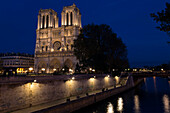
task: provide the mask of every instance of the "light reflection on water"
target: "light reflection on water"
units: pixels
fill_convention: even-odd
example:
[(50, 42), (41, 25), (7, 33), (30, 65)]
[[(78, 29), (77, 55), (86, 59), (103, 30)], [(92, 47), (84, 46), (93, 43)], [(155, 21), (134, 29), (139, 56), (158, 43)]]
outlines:
[(153, 75), (154, 86), (155, 92), (157, 92), (156, 79), (155, 75), (154, 77)]
[(88, 107), (80, 110), (74, 113), (93, 113), (95, 110), (95, 113), (170, 113), (170, 80), (169, 82), (167, 78), (154, 77), (150, 77), (148, 78), (144, 78), (144, 83), (134, 89), (119, 95), (111, 97), (101, 102)]
[(117, 101), (117, 106), (118, 104), (117, 109), (117, 111), (122, 112), (123, 110), (123, 101), (122, 97), (119, 97)]
[(134, 97), (134, 107), (135, 113), (140, 113), (140, 103), (139, 105), (140, 101), (139, 103), (139, 97), (140, 96), (136, 95)]
[(111, 102), (109, 102), (109, 104), (107, 106), (107, 113), (114, 113), (114, 108)]
[(169, 106), (170, 103), (168, 95), (165, 94), (163, 97), (164, 110), (165, 113), (170, 113), (170, 104)]

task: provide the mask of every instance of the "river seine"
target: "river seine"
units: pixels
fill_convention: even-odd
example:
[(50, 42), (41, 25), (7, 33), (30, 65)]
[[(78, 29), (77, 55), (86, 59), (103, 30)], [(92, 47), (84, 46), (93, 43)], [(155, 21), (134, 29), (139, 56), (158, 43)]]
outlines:
[(103, 101), (97, 103), (93, 105), (86, 107), (75, 112), (73, 113), (170, 113), (170, 82), (167, 78), (155, 77), (148, 77), (150, 78), (145, 78), (143, 83), (133, 89), (123, 93), (116, 96), (111, 97)]

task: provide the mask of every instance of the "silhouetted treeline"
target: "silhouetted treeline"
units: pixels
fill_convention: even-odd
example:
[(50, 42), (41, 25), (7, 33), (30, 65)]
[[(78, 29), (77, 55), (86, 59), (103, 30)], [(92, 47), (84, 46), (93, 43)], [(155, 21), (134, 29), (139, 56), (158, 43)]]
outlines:
[(121, 70), (126, 68), (130, 66), (129, 65), (127, 57), (127, 50), (125, 45), (122, 41), (120, 37), (118, 37), (116, 33), (113, 33), (111, 28), (110, 27), (110, 26), (104, 24), (100, 25), (91, 24), (84, 26), (82, 30), (80, 35), (78, 37), (74, 42), (74, 53), (78, 60), (82, 68), (86, 69), (90, 67), (95, 69), (98, 73), (102, 72), (106, 73), (107, 72), (112, 72), (113, 69), (117, 69)]

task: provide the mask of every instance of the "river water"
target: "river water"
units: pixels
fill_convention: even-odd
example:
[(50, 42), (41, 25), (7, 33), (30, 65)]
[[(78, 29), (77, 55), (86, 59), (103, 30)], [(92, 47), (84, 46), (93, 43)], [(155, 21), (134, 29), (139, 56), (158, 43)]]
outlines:
[(89, 106), (85, 108), (79, 110), (73, 113), (170, 113), (170, 82), (167, 78), (155, 77), (148, 77), (150, 78), (145, 78), (143, 83), (133, 89), (123, 93), (116, 96), (111, 97), (105, 100)]

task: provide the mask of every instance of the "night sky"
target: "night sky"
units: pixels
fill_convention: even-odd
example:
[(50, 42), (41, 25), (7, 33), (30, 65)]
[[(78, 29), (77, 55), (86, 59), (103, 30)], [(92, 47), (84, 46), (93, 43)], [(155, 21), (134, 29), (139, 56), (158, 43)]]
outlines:
[(113, 32), (117, 33), (119, 37), (121, 37), (123, 41), (126, 45), (128, 50), (128, 56), (131, 67), (139, 67), (147, 65), (152, 66), (170, 62), (170, 44), (168, 45), (167, 43), (170, 39), (166, 33), (162, 32), (155, 28), (159, 24), (156, 24), (150, 16), (150, 14), (155, 12), (160, 11), (165, 8), (165, 3), (169, 0), (3, 0), (0, 4), (0, 34), (1, 32), (0, 51), (2, 53), (11, 52), (15, 52), (28, 53), (33, 54), (35, 45), (36, 36), (37, 18), (38, 12), (41, 8), (44, 9), (50, 8), (55, 10), (58, 14), (59, 18), (59, 23), (61, 23), (61, 13), (63, 6), (73, 5), (71, 4), (75, 3), (80, 10), (82, 17), (82, 25), (85, 25), (93, 23), (96, 24), (107, 24), (111, 26)]

